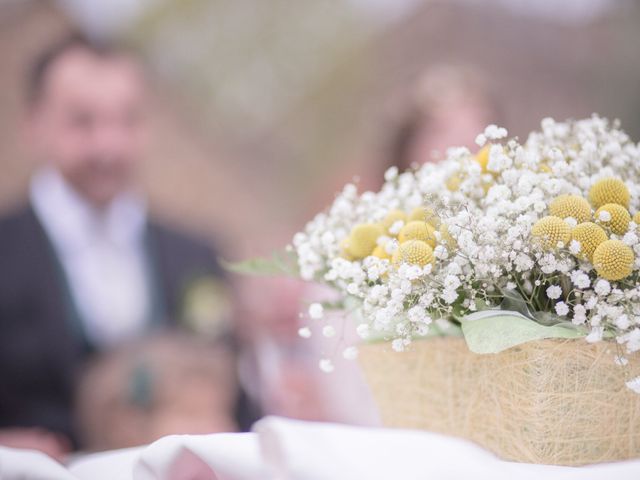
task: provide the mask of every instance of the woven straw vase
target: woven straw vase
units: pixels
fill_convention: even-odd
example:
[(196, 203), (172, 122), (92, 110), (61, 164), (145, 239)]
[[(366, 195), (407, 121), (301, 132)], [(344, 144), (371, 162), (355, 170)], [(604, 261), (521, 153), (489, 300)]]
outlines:
[(413, 343), (407, 351), (400, 353), (393, 351), (388, 343), (364, 345), (360, 349), (360, 362), (385, 426), (428, 430), (469, 439), (507, 460), (532, 463), (564, 465), (580, 465), (629, 459), (640, 457), (640, 396), (625, 387), (625, 381), (640, 373), (640, 355), (630, 356), (628, 365), (619, 368), (614, 362), (618, 345), (607, 342), (589, 344), (582, 340), (546, 340), (527, 343), (497, 354), (479, 355), (470, 352), (462, 338), (434, 338)]

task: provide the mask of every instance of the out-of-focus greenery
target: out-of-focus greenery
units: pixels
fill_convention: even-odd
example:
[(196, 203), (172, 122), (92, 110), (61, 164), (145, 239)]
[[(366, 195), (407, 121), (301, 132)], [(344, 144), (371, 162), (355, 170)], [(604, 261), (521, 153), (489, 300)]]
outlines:
[(223, 137), (227, 147), (236, 148), (236, 158), (251, 165), (252, 172), (275, 186), (286, 184), (291, 196), (309, 192), (308, 178), (332, 171), (331, 162), (336, 162), (357, 112), (360, 81), (366, 59), (360, 55), (371, 32), (371, 26), (362, 15), (357, 15), (350, 3), (343, 0), (301, 1), (293, 0), (163, 0), (152, 6), (131, 30), (130, 37), (146, 51), (152, 65), (164, 79), (178, 86), (184, 101), (204, 122), (211, 138)]
[[(516, 14), (498, 3), (417, 1), (413, 12), (395, 23), (379, 24), (347, 0), (155, 0), (128, 34), (144, 51), (163, 80), (173, 85), (205, 139), (228, 150), (238, 167), (251, 177), (243, 187), (250, 190), (260, 185), (269, 186), (256, 194), (262, 214), (271, 212), (268, 222), (300, 222), (330, 198), (330, 191), (340, 186), (333, 180), (342, 163), (356, 156), (372, 160), (372, 165), (354, 167), (351, 173), (378, 175), (383, 141), (392, 134), (393, 126), (380, 121), (394, 95), (408, 91), (426, 67), (439, 63), (461, 64), (478, 70), (488, 79), (505, 127), (520, 137), (538, 126), (542, 116), (582, 117), (596, 110), (608, 117), (619, 117), (632, 137), (640, 140), (640, 63), (636, 61), (639, 36), (640, 3), (621, 0), (601, 16), (584, 23), (566, 23)], [(368, 133), (357, 137), (364, 126)]]

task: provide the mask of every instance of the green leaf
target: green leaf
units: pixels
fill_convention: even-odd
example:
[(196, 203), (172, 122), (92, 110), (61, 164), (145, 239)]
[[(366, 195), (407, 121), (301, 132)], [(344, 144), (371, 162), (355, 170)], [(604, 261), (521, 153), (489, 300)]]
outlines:
[(259, 257), (245, 260), (238, 262), (229, 262), (220, 258), (221, 265), (230, 272), (247, 275), (262, 276), (289, 276), (298, 277), (297, 256), (294, 252), (284, 250), (275, 252), (269, 257)]
[(486, 310), (468, 315), (462, 319), (462, 329), (467, 345), (472, 352), (482, 354), (499, 352), (530, 341), (553, 338), (569, 339), (584, 337), (586, 333), (585, 329), (576, 326), (567, 321), (550, 326), (542, 325), (516, 311), (494, 310)]

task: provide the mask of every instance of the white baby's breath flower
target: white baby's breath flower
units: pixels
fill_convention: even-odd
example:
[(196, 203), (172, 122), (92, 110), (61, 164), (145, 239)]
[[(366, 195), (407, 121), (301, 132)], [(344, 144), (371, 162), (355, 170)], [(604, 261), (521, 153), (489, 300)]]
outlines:
[(405, 223), (404, 222), (403, 220), (398, 220), (393, 223), (389, 229), (389, 233), (393, 235), (397, 235), (403, 227)]
[(385, 172), (384, 177), (387, 182), (394, 180), (398, 175), (398, 169), (396, 166), (392, 166)]
[(334, 337), (336, 333), (336, 331), (334, 327), (330, 325), (327, 325), (323, 327), (322, 332), (323, 336), (329, 338)]
[(594, 290), (597, 294), (601, 296), (605, 296), (609, 294), (611, 291), (611, 287), (610, 282), (604, 279), (600, 279), (596, 282)]
[(639, 240), (637, 234), (633, 231), (628, 231), (623, 237), (622, 241), (627, 245), (632, 247), (638, 244)]
[(631, 390), (638, 394), (640, 394), (640, 376), (638, 376), (626, 382), (626, 386)]
[(484, 132), (484, 136), (489, 139), (498, 140), (506, 137), (508, 134), (507, 130), (494, 124), (491, 124), (485, 128)]
[(313, 335), (312, 334), (311, 330), (307, 327), (303, 327), (298, 330), (298, 335), (302, 338), (308, 339), (309, 338)]
[(619, 366), (626, 366), (629, 362), (627, 358), (619, 355), (616, 355), (614, 358), (614, 362)]
[(576, 256), (581, 252), (581, 246), (580, 242), (574, 239), (573, 241), (572, 239), (569, 245), (569, 249), (572, 254)]
[(574, 286), (580, 289), (587, 289), (591, 285), (591, 281), (588, 275), (584, 272), (580, 270), (576, 270), (571, 273), (571, 280)]
[(559, 302), (554, 306), (556, 313), (560, 316), (565, 316), (569, 313), (569, 309), (568, 305), (564, 302)]
[(330, 373), (334, 371), (334, 367), (333, 363), (330, 359), (324, 358), (319, 361), (319, 368), (325, 373)]
[(562, 288), (556, 285), (552, 285), (554, 286), (551, 286), (546, 289), (546, 293), (548, 298), (554, 300), (559, 299), (562, 294)]
[(586, 308), (582, 305), (578, 304), (580, 305), (575, 305), (573, 308), (573, 313), (572, 323), (579, 325), (584, 324), (586, 321)]
[(362, 323), (361, 325), (360, 323), (356, 329), (356, 331), (359, 337), (363, 339), (367, 339), (369, 337), (370, 333), (370, 328), (368, 324), (366, 324)]
[(567, 217), (563, 220), (571, 227), (575, 227), (578, 223), (576, 219), (572, 217)]
[(447, 258), (448, 256), (448, 251), (446, 247), (442, 245), (437, 245), (435, 249), (434, 250), (434, 256), (437, 258), (442, 260)]
[(629, 317), (625, 314), (624, 314), (617, 316), (614, 321), (614, 323), (618, 328), (622, 330), (626, 330), (631, 324)]
[(600, 326), (596, 326), (598, 327), (593, 327), (590, 332), (585, 339), (586, 339), (587, 342), (592, 343), (596, 343), (602, 340), (603, 335), (604, 331), (604, 328)]
[(324, 314), (324, 310), (323, 306), (319, 303), (312, 303), (309, 307), (308, 311), (310, 318), (318, 320), (323, 318)]
[(392, 349), (397, 352), (400, 352), (405, 350), (405, 344), (403, 340), (404, 339), (399, 338), (392, 340)]
[(611, 214), (610, 212), (606, 210), (602, 210), (598, 215), (598, 220), (602, 221), (603, 222), (609, 222), (611, 219)]
[(353, 346), (352, 346), (345, 348), (343, 351), (343, 357), (347, 360), (355, 360), (358, 356), (358, 351), (357, 347)]

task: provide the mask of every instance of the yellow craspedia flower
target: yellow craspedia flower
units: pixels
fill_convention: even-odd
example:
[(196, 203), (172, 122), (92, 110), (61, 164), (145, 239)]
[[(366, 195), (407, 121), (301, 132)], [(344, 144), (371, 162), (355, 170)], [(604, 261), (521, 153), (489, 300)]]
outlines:
[(489, 159), (489, 155), (491, 144), (487, 144), (481, 148), (476, 154), (475, 158), (476, 162), (480, 165), (483, 173), (489, 173), (487, 167)]
[(339, 244), (341, 252), (340, 251), (340, 256), (345, 259), (351, 261), (355, 260), (354, 259), (353, 255), (349, 252), (349, 238), (347, 237), (342, 240), (341, 240)]
[(409, 221), (400, 231), (398, 235), (398, 239), (401, 244), (411, 240), (422, 240), (433, 248), (436, 244), (435, 230), (433, 226), (423, 221)]
[(424, 206), (420, 206), (412, 210), (408, 217), (408, 222), (415, 221), (421, 221), (430, 224), (435, 227), (439, 226), (440, 221), (439, 217), (432, 208)]
[(614, 233), (618, 235), (622, 235), (628, 231), (629, 224), (631, 220), (631, 217), (627, 209), (620, 205), (615, 203), (609, 203), (600, 207), (595, 213), (595, 218), (597, 223), (609, 229)]
[(560, 242), (567, 245), (571, 238), (571, 228), (563, 219), (553, 216), (546, 216), (536, 222), (531, 229), (531, 235), (541, 244), (543, 248), (549, 250), (557, 248)]
[(607, 280), (613, 281), (620, 280), (629, 276), (632, 272), (634, 261), (634, 254), (631, 248), (621, 241), (617, 240), (607, 240), (598, 246), (593, 254), (593, 264), (599, 276)]
[(591, 207), (587, 200), (580, 196), (576, 195), (560, 195), (552, 200), (549, 206), (549, 211), (551, 215), (564, 219), (571, 217), (575, 219), (577, 223), (581, 223), (589, 221), (591, 217)]
[(377, 241), (380, 236), (384, 235), (384, 231), (381, 225), (372, 223), (358, 224), (353, 228), (348, 238), (347, 248), (349, 253), (355, 258), (358, 259), (364, 258), (371, 254), (377, 245)]
[(462, 181), (459, 175), (452, 175), (452, 176), (448, 178), (445, 184), (446, 188), (450, 191), (454, 192), (459, 190)]
[(482, 182), (482, 186), (485, 196), (494, 184), (494, 182), (490, 180), (483, 180)]
[(400, 245), (393, 255), (392, 259), (392, 263), (397, 267), (404, 263), (407, 263), (415, 265), (424, 266), (434, 261), (433, 249), (426, 243), (420, 240), (410, 240)]
[(633, 218), (632, 218), (635, 224), (640, 225), (640, 212), (636, 212), (638, 213), (634, 214)]
[(612, 203), (621, 205), (626, 208), (628, 208), (630, 199), (630, 193), (623, 181), (617, 178), (610, 177), (599, 180), (592, 186), (589, 192), (589, 199), (594, 207), (598, 208), (606, 204)]
[(538, 171), (542, 173), (546, 173), (550, 174), (552, 173), (552, 169), (551, 168), (548, 164), (544, 163), (543, 163), (539, 165), (538, 170)]
[(584, 222), (574, 227), (571, 233), (571, 239), (580, 243), (580, 250), (578, 257), (591, 261), (592, 259), (593, 253), (599, 245), (608, 240), (608, 237), (604, 229), (598, 225), (592, 222)]
[(456, 242), (454, 238), (450, 234), (447, 225), (443, 223), (439, 229), (441, 241), (449, 250), (456, 247)]
[(386, 232), (389, 232), (389, 230), (396, 222), (401, 221), (405, 223), (407, 222), (407, 214), (400, 210), (391, 210), (386, 216), (381, 223)]
[(391, 260), (392, 256), (387, 252), (384, 246), (380, 245), (376, 246), (371, 255), (377, 257), (381, 259)]

